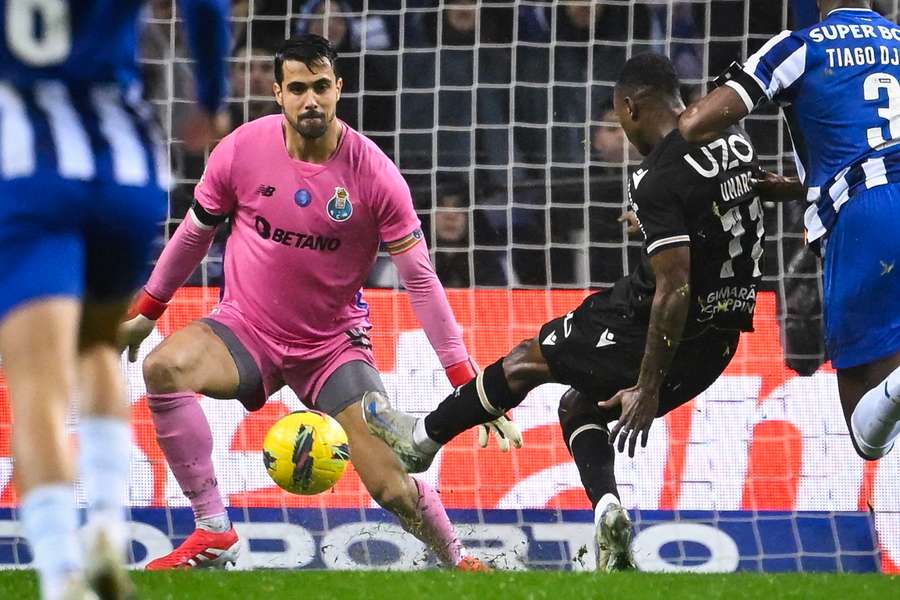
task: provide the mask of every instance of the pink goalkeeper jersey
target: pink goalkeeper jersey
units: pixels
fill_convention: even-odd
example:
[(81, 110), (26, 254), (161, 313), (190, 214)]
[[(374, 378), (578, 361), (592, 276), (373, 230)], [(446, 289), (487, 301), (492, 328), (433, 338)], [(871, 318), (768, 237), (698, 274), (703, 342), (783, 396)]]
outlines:
[(325, 164), (314, 164), (292, 159), (287, 152), (280, 114), (263, 117), (243, 125), (222, 140), (210, 155), (206, 170), (195, 190), (195, 199), (210, 213), (231, 215), (232, 231), (227, 243), (224, 261), (225, 284), (222, 302), (237, 307), (251, 324), (283, 341), (315, 343), (360, 326), (369, 326), (367, 305), (363, 302), (361, 287), (374, 262), (381, 241), (389, 242), (401, 239), (421, 227), (413, 206), (409, 188), (395, 164), (370, 140), (342, 122), (343, 132), (337, 150)]

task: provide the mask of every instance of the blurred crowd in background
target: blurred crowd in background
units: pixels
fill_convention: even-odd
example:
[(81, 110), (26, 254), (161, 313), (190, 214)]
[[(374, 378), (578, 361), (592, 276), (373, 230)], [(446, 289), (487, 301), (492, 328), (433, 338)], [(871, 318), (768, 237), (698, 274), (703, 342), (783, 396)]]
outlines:
[[(684, 83), (686, 102), (703, 91), (703, 83), (792, 23), (787, 0), (644, 1), (444, 0), (242, 0), (233, 2), (234, 44), (229, 112), (233, 126), (279, 110), (272, 97), (273, 51), (284, 38), (298, 31), (326, 35), (339, 50), (338, 70), (345, 83), (337, 115), (373, 139), (400, 167), (408, 181), (444, 286), (593, 287), (608, 285), (635, 266), (641, 239), (630, 237), (618, 219), (625, 205), (624, 184), (628, 166), (641, 158), (627, 143), (611, 108), (612, 89), (620, 67), (629, 56), (646, 50), (669, 54)], [(183, 37), (173, 19), (173, 0), (154, 0), (149, 7), (143, 45), (149, 97), (159, 108), (169, 128), (189, 106), (192, 93)], [(766, 272), (772, 286), (795, 254), (808, 262), (802, 250), (801, 202), (767, 211), (768, 244)], [(765, 166), (791, 173), (790, 141), (775, 110), (747, 124)], [(204, 156), (187, 154), (176, 141), (171, 145), (176, 184), (172, 195), (170, 228), (175, 226), (190, 205), (193, 186), (202, 172)], [(220, 284), (221, 239), (204, 269), (192, 283)], [(387, 260), (380, 260), (368, 284), (390, 288), (397, 284)]]

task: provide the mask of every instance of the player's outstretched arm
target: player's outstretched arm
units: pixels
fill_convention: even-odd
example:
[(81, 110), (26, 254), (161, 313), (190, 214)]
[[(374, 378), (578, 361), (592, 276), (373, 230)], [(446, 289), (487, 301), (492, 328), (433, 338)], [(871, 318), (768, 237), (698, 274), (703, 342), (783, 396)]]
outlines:
[(223, 100), (227, 96), (228, 80), (226, 62), (231, 46), (228, 18), (230, 8), (227, 0), (178, 0), (184, 17), (188, 40), (195, 63), (194, 73), (197, 84), (198, 108), (192, 111), (180, 125), (180, 135), (189, 149), (193, 151), (200, 151), (215, 139), (226, 134), (229, 125), (227, 113), (222, 112)]
[(642, 448), (646, 446), (650, 428), (658, 411), (660, 390), (680, 342), (690, 304), (690, 246), (678, 246), (662, 250), (652, 256), (650, 260), (656, 276), (656, 289), (652, 305), (644, 355), (637, 384), (619, 392), (609, 400), (598, 404), (603, 408), (621, 407), (621, 415), (610, 434), (610, 444), (616, 444), (620, 452), (624, 452), (627, 442), (629, 455), (633, 457), (637, 441), (640, 435)]
[(197, 90), (198, 102), (208, 114), (212, 115), (218, 112), (227, 93), (228, 77), (226, 62), (230, 52), (231, 38), (228, 20), (230, 9), (228, 0), (179, 0), (179, 5), (183, 13), (188, 41), (195, 64), (193, 71), (197, 82)]
[(747, 106), (737, 91), (731, 87), (723, 86), (716, 89), (687, 108), (681, 115), (679, 119), (679, 130), (684, 138), (691, 143), (706, 143), (720, 136), (725, 129), (737, 123), (750, 113)]
[[(461, 328), (457, 322), (450, 306), (446, 293), (433, 268), (425, 242), (418, 231), (402, 239), (388, 244), (388, 249), (397, 268), (402, 282), (409, 294), (412, 307), (440, 361), (452, 386), (458, 387), (471, 381), (477, 375), (477, 366), (470, 357), (463, 341)], [(502, 451), (507, 451), (511, 444), (518, 448), (522, 446), (522, 436), (514, 422), (504, 415), (494, 421), (483, 425), (479, 430), (479, 443), (486, 448), (490, 432), (494, 434)]]
[(138, 295), (133, 311), (136, 315), (123, 324), (120, 333), (123, 348), (127, 347), (131, 362), (136, 360), (140, 343), (153, 329), (152, 325), (164, 311), (167, 303), (197, 267), (207, 253), (215, 235), (216, 228), (236, 209), (237, 199), (231, 179), (232, 165), (235, 153), (235, 135), (229, 135), (216, 145), (209, 157), (204, 173), (194, 191), (194, 204), (163, 251), (147, 283)]
[(146, 285), (139, 292), (125, 322), (119, 328), (120, 345), (123, 350), (127, 349), (129, 362), (136, 362), (140, 344), (153, 331), (156, 321), (164, 312), (170, 299), (197, 267), (207, 253), (215, 236), (216, 225), (223, 219), (217, 215), (212, 215), (196, 203), (188, 215), (181, 223), (170, 241), (166, 245)]
[(690, 143), (706, 143), (716, 138), (728, 127), (737, 123), (760, 105), (765, 100), (777, 101), (781, 93), (797, 83), (804, 75), (806, 67), (806, 49), (804, 39), (790, 31), (783, 31), (769, 40), (742, 65), (734, 63), (715, 80), (716, 89), (687, 108), (679, 118), (679, 129), (683, 137)]
[(751, 180), (751, 184), (763, 201), (778, 202), (805, 199), (806, 191), (804, 185), (798, 177), (788, 177), (780, 175), (764, 170), (760, 170)]
[(457, 322), (451, 308), (445, 291), (435, 272), (420, 230), (417, 230), (405, 237), (387, 244), (387, 249), (398, 271), (402, 283), (409, 295), (413, 311), (422, 326), (448, 377), (453, 385), (466, 383), (475, 376), (476, 371), (463, 341), (461, 328)]

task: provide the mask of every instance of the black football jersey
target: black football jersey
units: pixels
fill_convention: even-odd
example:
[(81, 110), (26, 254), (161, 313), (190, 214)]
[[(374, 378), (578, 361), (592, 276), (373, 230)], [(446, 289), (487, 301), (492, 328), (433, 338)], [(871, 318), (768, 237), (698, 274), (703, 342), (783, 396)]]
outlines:
[(702, 146), (688, 144), (676, 128), (661, 141), (629, 178), (629, 206), (636, 214), (645, 238), (645, 245), (641, 263), (635, 271), (615, 287), (624, 287), (616, 291), (631, 304), (633, 309), (649, 314), (655, 285), (655, 277), (648, 256), (676, 246), (689, 245), (691, 252), (691, 303), (684, 333), (686, 338), (711, 325), (725, 329), (751, 330), (761, 272), (760, 267), (764, 241), (764, 228), (761, 202), (749, 182), (758, 167), (757, 153), (741, 128), (731, 127), (720, 137)]

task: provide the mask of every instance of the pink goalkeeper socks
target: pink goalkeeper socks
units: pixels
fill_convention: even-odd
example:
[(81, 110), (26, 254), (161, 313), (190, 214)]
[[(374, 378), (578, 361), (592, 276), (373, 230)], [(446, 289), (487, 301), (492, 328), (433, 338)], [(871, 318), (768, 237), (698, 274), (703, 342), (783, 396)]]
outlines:
[(403, 523), (404, 528), (429, 546), (443, 563), (450, 566), (455, 566), (459, 563), (461, 555), (461, 545), (439, 496), (437, 492), (426, 483), (415, 478), (410, 478), (416, 486), (419, 494), (417, 509), (419, 521)]
[(190, 500), (196, 519), (206, 519), (226, 513), (223, 501), (219, 492), (211, 456), (213, 447), (211, 430), (202, 409), (193, 392), (178, 392), (166, 394), (148, 394), (148, 402), (155, 428), (158, 442), (174, 475), (186, 497)]
[[(155, 427), (158, 442), (165, 455), (170, 467), (186, 497), (191, 501), (195, 516), (199, 520), (225, 514), (225, 508), (218, 488), (211, 457), (213, 444), (209, 424), (194, 394), (189, 391), (166, 394), (149, 394), (148, 402)], [(438, 493), (425, 482), (411, 478), (418, 492), (417, 512), (415, 520), (401, 520), (403, 527), (429, 546), (443, 563), (453, 567), (460, 562), (461, 546)]]

